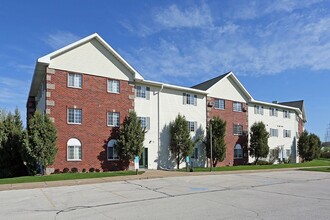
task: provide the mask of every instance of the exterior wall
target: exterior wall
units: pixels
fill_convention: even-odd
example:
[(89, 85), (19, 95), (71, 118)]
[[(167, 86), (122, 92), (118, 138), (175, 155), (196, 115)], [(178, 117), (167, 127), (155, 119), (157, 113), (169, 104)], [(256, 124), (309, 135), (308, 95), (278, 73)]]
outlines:
[[(226, 149), (226, 156), (223, 162), (218, 162), (217, 166), (228, 166), (246, 164), (248, 160), (247, 141), (247, 137), (246, 133), (248, 129), (248, 115), (247, 111), (237, 112), (233, 111), (233, 102), (237, 102), (230, 100), (225, 100), (225, 110), (217, 109), (213, 106), (212, 108), (208, 108), (208, 113), (209, 119), (217, 116), (226, 121), (226, 133), (225, 137)], [(240, 144), (243, 149), (243, 159), (234, 159), (234, 148), (236, 144)], [(233, 128), (235, 123), (243, 126), (243, 135), (234, 135)], [(209, 97), (209, 102), (214, 103), (215, 97)], [(242, 103), (243, 105), (243, 109), (247, 110), (247, 106), (246, 103)]]
[[(296, 114), (292, 110), (279, 107), (281, 106), (273, 107), (278, 109), (278, 116), (270, 116), (270, 106), (258, 104), (250, 103), (248, 109), (249, 115), (248, 113), (249, 119), (249, 130), (254, 123), (262, 121), (265, 125), (268, 132), (270, 132), (270, 129), (278, 129), (278, 137), (269, 137), (268, 142), (270, 149), (274, 149), (278, 147), (284, 147), (281, 149), (285, 150), (279, 153), (279, 157), (283, 157), (286, 159), (290, 156), (286, 154), (286, 150), (290, 150), (291, 154), (291, 161), (295, 163), (298, 161), (297, 145), (298, 137), (298, 123), (296, 119)], [(263, 115), (259, 114), (255, 114), (254, 109), (254, 105), (263, 106)], [(283, 129), (291, 131), (291, 137), (284, 137), (283, 133)], [(290, 118), (284, 118), (283, 114), (283, 110), (287, 110), (290, 111)], [(253, 162), (254, 158), (249, 157), (249, 162)]]
[(107, 77), (111, 76), (113, 78), (128, 81), (133, 81), (133, 74), (121, 63), (107, 50), (95, 39), (94, 39), (78, 47), (52, 59), (49, 68), (58, 69), (76, 72), (81, 73), (85, 73), (91, 75)]
[[(152, 86), (144, 85), (150, 87), (150, 100), (139, 98), (135, 98), (135, 110), (138, 116), (150, 117), (150, 129), (146, 135), (145, 144), (149, 151), (148, 155), (149, 157), (148, 168), (154, 169), (158, 168), (163, 169), (172, 169), (176, 167), (176, 163), (175, 160), (169, 151), (169, 143), (170, 139), (169, 130), (169, 124), (174, 121), (178, 114), (184, 115), (187, 121), (197, 121), (197, 129), (195, 132), (191, 132), (191, 136), (194, 140), (198, 135), (204, 135), (206, 123), (206, 112), (205, 107), (206, 103), (206, 99), (205, 95), (189, 92), (166, 88), (161, 89), (161, 86)], [(192, 160), (194, 166), (205, 166), (205, 153), (201, 141), (197, 146), (199, 158)], [(183, 104), (183, 93), (189, 93), (197, 96), (197, 105), (191, 105)], [(180, 165), (185, 167), (185, 164)]]
[[(92, 168), (103, 170), (115, 170), (121, 167), (120, 161), (107, 161), (107, 144), (110, 139), (116, 139), (117, 132), (117, 128), (107, 127), (107, 112), (120, 112), (120, 123), (122, 123), (124, 118), (133, 107), (134, 102), (133, 95), (133, 87), (128, 81), (120, 80), (120, 94), (107, 93), (107, 78), (90, 75), (86, 74), (82, 74), (82, 89), (72, 88), (67, 87), (68, 72), (61, 70), (50, 71), (47, 75), (47, 107), (46, 111), (54, 121), (58, 134), (57, 144), (58, 150), (55, 161), (52, 167), (61, 170), (65, 168), (71, 168), (76, 167), (80, 172), (83, 168), (87, 169)], [(76, 138), (82, 143), (82, 161), (67, 161), (67, 143), (70, 138)], [(67, 124), (67, 108), (75, 108), (82, 109), (82, 124)]]

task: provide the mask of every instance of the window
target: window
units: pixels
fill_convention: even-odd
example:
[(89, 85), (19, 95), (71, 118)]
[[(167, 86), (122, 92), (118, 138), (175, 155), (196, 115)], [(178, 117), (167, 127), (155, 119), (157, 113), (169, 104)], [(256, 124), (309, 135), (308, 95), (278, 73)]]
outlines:
[(289, 159), (290, 158), (291, 150), (290, 149), (286, 149), (286, 158)]
[(67, 145), (67, 160), (70, 161), (81, 161), (82, 157), (82, 154), (81, 143), (78, 139), (74, 138), (72, 138), (68, 140)]
[(283, 110), (283, 117), (286, 118), (290, 118), (290, 112), (286, 110)]
[(150, 98), (150, 87), (142, 86), (136, 86), (136, 97), (143, 98), (149, 100)]
[(235, 135), (242, 135), (243, 133), (243, 126), (238, 124), (234, 124), (233, 130), (234, 134)]
[(146, 129), (150, 129), (150, 117), (138, 117), (138, 118), (141, 122), (141, 124), (142, 128)]
[(110, 160), (118, 160), (119, 158), (116, 151), (115, 146), (115, 145), (117, 142), (117, 140), (113, 139), (112, 139), (108, 142), (107, 147), (107, 159)]
[(191, 158), (198, 159), (198, 148), (194, 148), (193, 154), (192, 154)]
[(283, 133), (283, 137), (286, 138), (286, 137), (290, 138), (291, 136), (291, 130), (285, 130), (284, 128)]
[(270, 136), (273, 137), (278, 137), (278, 129), (274, 129), (270, 128)]
[(238, 102), (233, 102), (233, 111), (238, 112), (242, 112), (242, 103)]
[(277, 117), (278, 115), (278, 110), (274, 108), (270, 108), (270, 116), (273, 116)]
[(234, 150), (234, 157), (235, 159), (239, 159), (243, 158), (243, 150), (240, 144), (236, 144)]
[(188, 121), (188, 129), (191, 133), (192, 132), (196, 131), (197, 123), (196, 121)]
[(108, 112), (108, 126), (117, 127), (119, 127), (120, 123), (120, 113), (116, 112)]
[(108, 83), (108, 92), (113, 93), (120, 93), (120, 84), (118, 80), (110, 80), (109, 78)]
[(220, 109), (224, 110), (225, 108), (225, 100), (221, 99), (215, 99), (215, 101), (214, 105), (215, 109)]
[(68, 123), (71, 124), (81, 124), (82, 122), (82, 111), (81, 109), (69, 108), (68, 111)]
[(189, 93), (183, 93), (183, 104), (191, 105), (195, 105), (196, 107), (197, 103), (197, 95), (187, 94)]
[(261, 106), (255, 105), (254, 108), (254, 113), (257, 114), (263, 115), (263, 107)]
[(73, 73), (69, 73), (68, 76), (68, 87), (77, 88), (82, 88), (82, 75), (80, 74)]

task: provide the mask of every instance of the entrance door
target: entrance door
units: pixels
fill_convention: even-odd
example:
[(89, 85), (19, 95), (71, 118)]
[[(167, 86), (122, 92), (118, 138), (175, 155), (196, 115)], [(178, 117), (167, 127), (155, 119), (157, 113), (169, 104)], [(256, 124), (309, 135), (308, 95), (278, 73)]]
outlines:
[(139, 161), (139, 164), (140, 168), (148, 168), (148, 148), (143, 148), (143, 151), (141, 157)]

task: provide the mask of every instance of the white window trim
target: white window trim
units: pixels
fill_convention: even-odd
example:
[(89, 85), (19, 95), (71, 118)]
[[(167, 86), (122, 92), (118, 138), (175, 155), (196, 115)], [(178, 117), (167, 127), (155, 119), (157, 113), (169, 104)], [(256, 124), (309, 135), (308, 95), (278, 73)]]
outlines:
[[(233, 133), (236, 137), (237, 136), (243, 135), (243, 126), (239, 124), (234, 124), (233, 127)], [(241, 131), (241, 133), (239, 134), (237, 133), (236, 135), (235, 130), (235, 126), (238, 126), (242, 128)]]
[[(119, 80), (112, 79), (108, 79), (107, 82), (107, 92), (109, 93), (120, 94), (120, 82)], [(117, 91), (111, 91), (109, 88), (110, 82), (118, 82), (118, 91), (119, 89), (118, 93)]]
[[(276, 129), (270, 128), (270, 132), (268, 133), (270, 133), (270, 137), (278, 137), (278, 129)], [(277, 135), (272, 135), (272, 131), (274, 130), (276, 134)]]
[[(83, 85), (82, 79), (82, 77), (83, 79), (82, 74), (78, 73), (68, 73), (67, 78), (67, 87), (71, 88), (82, 89), (82, 83)], [(69, 83), (69, 79), (70, 75), (74, 75), (74, 81), (72, 82), (75, 82), (75, 78), (76, 76), (80, 76), (81, 82), (81, 86), (74, 86), (76, 85), (70, 86)]]
[[(138, 118), (141, 122), (142, 129), (143, 128), (147, 129), (145, 130), (150, 130), (150, 117), (138, 117)], [(145, 121), (146, 126), (144, 128), (142, 121), (143, 118)]]
[[(82, 109), (76, 108), (68, 108), (67, 111), (67, 124), (79, 125), (83, 124), (82, 123), (83, 118), (82, 120), (83, 115), (82, 117), (83, 112), (82, 114)], [(69, 122), (69, 110), (72, 109), (75, 111), (76, 110), (80, 110), (81, 112), (81, 122), (80, 123), (74, 122)], [(75, 113), (74, 114), (75, 116)]]
[[(236, 144), (234, 148), (234, 159), (243, 159), (243, 149), (241, 145), (240, 144)], [(235, 150), (241, 150), (241, 155), (240, 153), (241, 157), (237, 157), (237, 155), (235, 158)], [(238, 148), (239, 147), (241, 148)]]
[[(216, 109), (225, 110), (225, 100), (223, 99), (215, 99), (214, 108)], [(218, 100), (219, 106), (220, 107), (216, 107), (216, 104), (215, 104)], [(223, 108), (221, 107), (220, 102), (223, 101)]]
[[(116, 141), (118, 140), (112, 139), (108, 142), (107, 147), (107, 160), (110, 161), (116, 161), (120, 160), (119, 156), (118, 155), (116, 151), (116, 155), (115, 153), (115, 148), (114, 145), (118, 142)], [(113, 155), (115, 155), (117, 156), (117, 158), (114, 157), (113, 159), (109, 159), (109, 153), (108, 155), (109, 149), (111, 146), (109, 146), (111, 141), (113, 142), (113, 147), (112, 145), (113, 151)]]
[[(118, 112), (108, 112), (107, 115), (107, 126), (110, 127), (120, 127), (120, 113)], [(109, 114), (115, 114), (113, 113), (118, 114), (119, 118), (119, 124), (118, 125), (114, 125), (113, 122), (112, 120), (112, 124), (108, 123), (110, 122), (109, 119)]]
[[(67, 145), (67, 161), (82, 161), (82, 146), (81, 142), (77, 139), (76, 138), (72, 138), (68, 140)], [(76, 148), (80, 148), (81, 155), (81, 159), (70, 159), (69, 156), (69, 147), (74, 147), (74, 153)]]
[[(236, 112), (243, 112), (243, 106), (242, 102), (233, 102), (233, 111)], [(236, 108), (236, 104), (237, 105), (240, 104), (241, 108), (240, 106), (240, 110)]]
[[(197, 128), (197, 121), (187, 121), (188, 123), (188, 128), (189, 132), (196, 132)], [(190, 127), (191, 129), (191, 125), (193, 125), (194, 130), (192, 131), (191, 131)]]

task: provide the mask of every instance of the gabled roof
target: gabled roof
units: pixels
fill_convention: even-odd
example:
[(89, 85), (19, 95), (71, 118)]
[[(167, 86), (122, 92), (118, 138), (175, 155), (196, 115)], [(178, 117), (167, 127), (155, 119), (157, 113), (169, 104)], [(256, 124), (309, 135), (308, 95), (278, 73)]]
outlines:
[(38, 59), (36, 65), (31, 85), (30, 89), (29, 96), (34, 96), (37, 94), (41, 80), (43, 79), (45, 73), (45, 69), (50, 63), (52, 59), (56, 57), (82, 45), (95, 39), (96, 40), (110, 53), (132, 73), (134, 78), (137, 79), (143, 79), (142, 75), (136, 70), (126, 61), (107, 43), (96, 33), (93, 34), (88, 36), (84, 38), (66, 46), (60, 49), (46, 55)]
[(251, 101), (253, 101), (253, 98), (241, 83), (237, 78), (232, 71), (231, 71), (227, 73), (214, 78), (201, 83), (197, 85), (190, 87), (192, 88), (206, 91), (209, 89), (218, 82), (224, 79), (224, 78), (228, 78), (230, 77), (234, 82), (242, 91), (248, 98)]
[(284, 102), (277, 103), (281, 105), (297, 108), (301, 110), (299, 111), (301, 111), (303, 116), (303, 119), (306, 123), (307, 119), (306, 114), (304, 108), (304, 100), (300, 100), (296, 101)]

